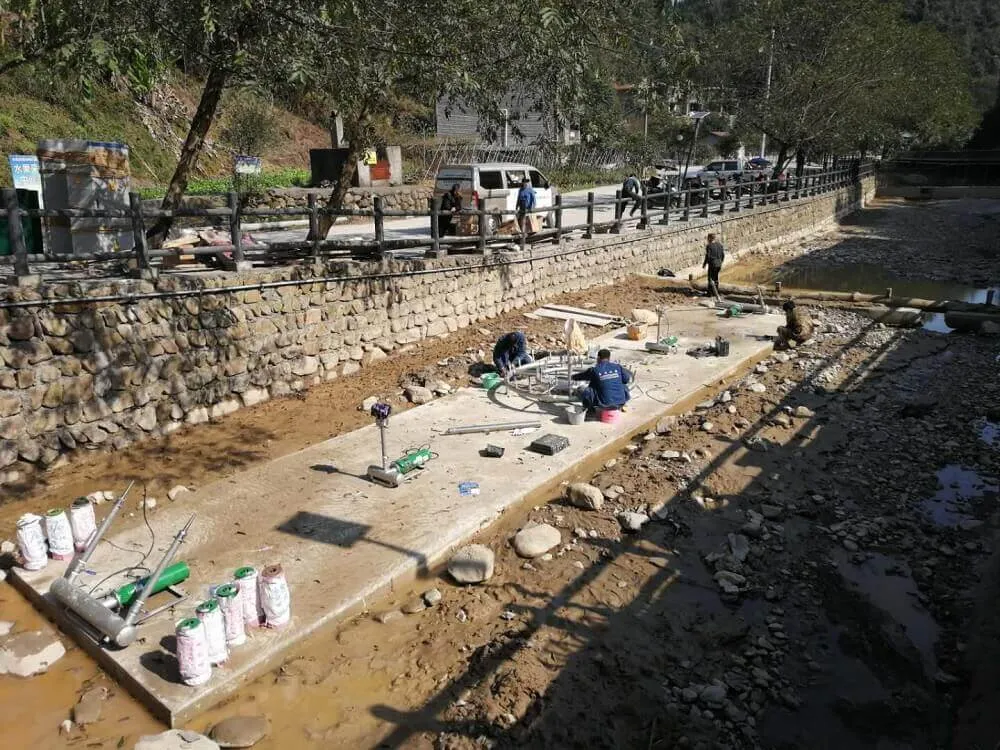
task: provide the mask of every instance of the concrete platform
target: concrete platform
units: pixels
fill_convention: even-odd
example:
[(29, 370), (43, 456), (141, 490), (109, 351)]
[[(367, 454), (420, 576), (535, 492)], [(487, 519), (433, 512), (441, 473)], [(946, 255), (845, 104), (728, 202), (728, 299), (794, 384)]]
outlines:
[[(637, 371), (638, 388), (624, 417), (615, 425), (591, 422), (571, 427), (562, 415), (516, 396), (467, 389), (391, 418), (390, 451), (394, 456), (409, 448), (429, 443), (440, 456), (398, 489), (374, 486), (361, 477), (378, 453), (378, 430), (372, 425), (240, 473), (172, 502), (162, 499), (149, 516), (157, 540), (151, 565), (193, 511), (198, 517), (178, 557), (191, 563), (190, 599), (141, 626), (140, 641), (123, 650), (110, 650), (84, 638), (77, 638), (99, 663), (168, 725), (181, 725), (287, 657), (304, 638), (376, 601), (382, 595), (445, 560), (451, 551), (524, 499), (552, 490), (584, 460), (595, 460), (705, 386), (714, 386), (772, 348), (766, 336), (784, 319), (776, 315), (723, 319), (705, 308), (669, 313), (672, 334), (680, 336), (680, 354), (654, 355), (616, 331), (595, 341), (612, 349), (613, 357)], [(276, 561), (282, 563), (291, 589), (293, 620), (283, 631), (258, 630), (203, 687), (188, 687), (180, 683), (173, 651), (173, 623), (192, 613), (196, 603), (207, 597), (209, 585), (228, 581), (237, 567), (248, 564), (261, 568)], [(84, 578), (85, 586), (136, 562), (149, 543), (148, 531), (141, 525), (109, 536), (115, 547), (102, 542)], [(53, 562), (36, 574), (14, 568), (12, 580), (41, 610), (64, 626), (66, 616), (47, 597), (50, 582), (64, 571), (64, 564)], [(439, 434), (451, 426), (530, 419), (541, 420), (542, 430), (519, 438), (507, 433), (447, 437)], [(569, 437), (571, 446), (555, 456), (542, 456), (524, 450), (531, 440), (549, 432)], [(682, 353), (688, 348), (712, 341), (719, 334), (731, 340), (731, 356), (695, 358)], [(478, 452), (488, 442), (506, 447), (503, 459), (482, 458)], [(462, 497), (457, 486), (462, 481), (478, 481), (482, 494)], [(130, 496), (128, 510), (135, 511), (142, 491)], [(163, 602), (164, 593), (150, 602), (151, 607)]]

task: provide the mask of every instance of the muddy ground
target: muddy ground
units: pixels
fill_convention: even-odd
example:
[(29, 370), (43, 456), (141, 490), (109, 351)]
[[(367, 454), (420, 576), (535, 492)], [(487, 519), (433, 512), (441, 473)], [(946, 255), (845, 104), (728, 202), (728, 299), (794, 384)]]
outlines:
[[(840, 310), (816, 308), (819, 333), (812, 345), (773, 357), (693, 411), (664, 422), (658, 434), (642, 435), (590, 479), (608, 497), (600, 511), (576, 509), (559, 498), (508, 516), (478, 539), (497, 551), (497, 573), (485, 584), (463, 588), (434, 576), (325, 636), (191, 725), (201, 731), (228, 715), (264, 714), (272, 729), (260, 748), (398, 747), (421, 748), (535, 747), (656, 748), (994, 748), (1000, 679), (995, 603), (1000, 563), (995, 544), (1000, 466), (1000, 343), (995, 339), (887, 329)], [(142, 474), (161, 492), (176, 482), (196, 484), (365, 423), (355, 405), (371, 394), (396, 394), (410, 373), (461, 383), (493, 335), (523, 322), (539, 347), (558, 332), (559, 324), (526, 320), (518, 313), (489, 326), (489, 336), (473, 329), (377, 364), (358, 378), (345, 379), (125, 453), (92, 456), (54, 473), (0, 510), (5, 518)], [(46, 673), (26, 681), (0, 676), (0, 708), (13, 746), (126, 748), (157, 725), (76, 649)], [(855, 226), (902, 243), (927, 231), (909, 204), (895, 204), (808, 246), (838, 252), (864, 251)], [(638, 279), (616, 287), (569, 296), (563, 301), (623, 314), (633, 307), (691, 303)], [(547, 559), (522, 560), (508, 543), (514, 531), (532, 521), (559, 527), (563, 540)], [(112, 688), (98, 721), (60, 736), (59, 727), (82, 689), (97, 685)], [(16, 620), (18, 631), (40, 624), (8, 586), (0, 584), (0, 618)], [(441, 603), (410, 615), (394, 614), (430, 587), (442, 592)], [(656, 512), (637, 534), (621, 531), (620, 511)], [(924, 266), (932, 274), (939, 261), (933, 252)]]

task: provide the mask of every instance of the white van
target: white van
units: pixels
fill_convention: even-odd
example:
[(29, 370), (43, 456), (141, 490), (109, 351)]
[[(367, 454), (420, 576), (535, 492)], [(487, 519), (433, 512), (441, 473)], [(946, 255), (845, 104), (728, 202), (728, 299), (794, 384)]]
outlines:
[[(487, 225), (487, 234), (491, 235), (497, 232), (501, 224), (513, 220), (514, 213), (500, 213), (516, 211), (516, 198), (522, 182), (526, 178), (530, 180), (536, 194), (536, 210), (550, 208), (557, 191), (539, 170), (529, 164), (503, 163), (476, 163), (472, 164), (451, 164), (442, 166), (436, 176), (434, 196), (441, 197), (457, 184), (462, 195), (462, 209), (475, 209), (481, 198), (488, 216)], [(551, 214), (544, 214), (544, 226), (551, 226), (553, 222)]]

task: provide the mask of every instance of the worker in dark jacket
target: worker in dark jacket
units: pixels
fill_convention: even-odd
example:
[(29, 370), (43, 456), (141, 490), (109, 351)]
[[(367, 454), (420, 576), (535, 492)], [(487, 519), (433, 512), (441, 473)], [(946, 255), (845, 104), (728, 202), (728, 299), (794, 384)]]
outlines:
[(440, 210), (438, 216), (439, 236), (443, 237), (454, 233), (452, 223), (453, 216), (462, 211), (462, 198), (459, 191), (460, 187), (457, 183), (452, 186), (450, 190), (442, 196)]
[(524, 334), (518, 330), (501, 336), (496, 343), (493, 352), (493, 361), (497, 371), (503, 375), (508, 375), (513, 369), (522, 365), (531, 363), (533, 360), (527, 349), (527, 342)]
[(798, 344), (805, 342), (812, 336), (813, 328), (813, 322), (808, 312), (796, 306), (794, 300), (788, 300), (782, 305), (786, 315), (786, 325), (778, 327), (778, 340), (775, 348), (793, 348)]
[(719, 296), (719, 275), (725, 259), (725, 249), (721, 242), (718, 241), (715, 234), (710, 233), (707, 237), (706, 251), (703, 266), (708, 268), (708, 293), (715, 296)]
[(597, 355), (597, 365), (572, 376), (574, 381), (588, 381), (588, 386), (582, 389), (578, 394), (583, 404), (588, 410), (601, 409), (622, 409), (631, 397), (627, 386), (632, 380), (631, 374), (619, 364), (610, 361), (611, 352), (607, 349), (601, 349)]

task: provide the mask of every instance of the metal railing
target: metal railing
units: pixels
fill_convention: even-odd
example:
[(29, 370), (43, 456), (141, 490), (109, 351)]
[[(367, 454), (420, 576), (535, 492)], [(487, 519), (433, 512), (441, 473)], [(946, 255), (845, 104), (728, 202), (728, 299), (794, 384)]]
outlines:
[[(375, 195), (372, 210), (321, 207), (316, 193), (308, 193), (306, 207), (273, 209), (243, 207), (235, 193), (228, 194), (226, 207), (210, 208), (183, 207), (172, 211), (143, 207), (138, 193), (129, 193), (129, 208), (117, 210), (61, 209), (29, 209), (20, 207), (16, 191), (4, 188), (0, 218), (6, 218), (10, 255), (0, 257), (0, 264), (13, 265), (14, 281), (31, 277), (38, 264), (89, 261), (124, 261), (135, 275), (154, 274), (165, 258), (187, 255), (212, 257), (214, 264), (230, 270), (247, 270), (253, 262), (274, 264), (333, 257), (380, 259), (405, 251), (423, 250), (426, 257), (440, 257), (454, 251), (486, 254), (498, 248), (523, 250), (538, 242), (560, 243), (572, 234), (590, 238), (600, 233), (615, 234), (734, 214), (747, 210), (778, 206), (848, 187), (873, 173), (871, 164), (782, 179), (718, 182), (710, 186), (693, 185), (680, 191), (672, 188), (627, 197), (618, 189), (613, 197), (600, 198), (590, 191), (584, 201), (567, 202), (557, 193), (553, 206), (531, 210), (530, 216), (543, 218), (548, 227), (531, 232), (526, 225), (526, 217), (516, 211), (488, 208), (482, 200), (473, 208), (447, 213), (441, 211), (440, 198), (430, 199), (427, 211), (387, 210), (381, 197)], [(79, 254), (29, 253), (22, 226), (23, 218), (44, 220), (103, 219), (127, 220), (133, 248), (121, 251)], [(229, 244), (152, 250), (147, 243), (147, 222), (165, 217), (176, 218), (205, 217), (224, 224), (229, 234)], [(245, 242), (242, 226), (246, 218), (309, 217), (310, 238), (291, 242)], [(323, 216), (372, 218), (374, 226), (373, 239), (318, 238), (319, 223)], [(430, 237), (386, 237), (386, 220), (422, 216), (429, 221)], [(453, 216), (472, 226), (473, 235), (455, 236), (441, 233), (441, 218)], [(491, 230), (514, 218), (513, 235), (500, 235)], [(585, 218), (572, 224), (565, 220), (577, 212)], [(610, 208), (611, 218), (598, 217)]]

